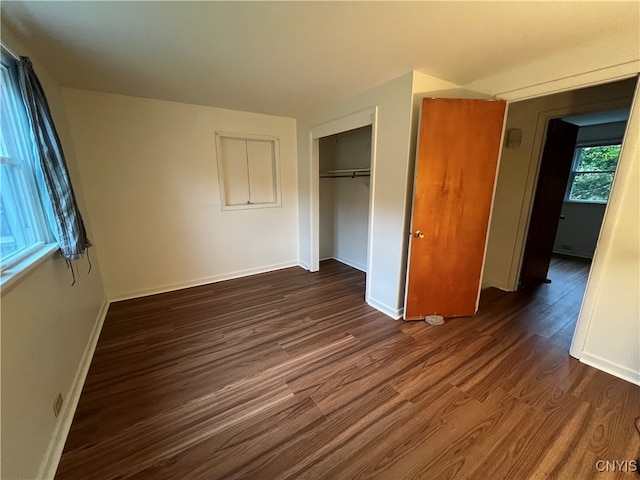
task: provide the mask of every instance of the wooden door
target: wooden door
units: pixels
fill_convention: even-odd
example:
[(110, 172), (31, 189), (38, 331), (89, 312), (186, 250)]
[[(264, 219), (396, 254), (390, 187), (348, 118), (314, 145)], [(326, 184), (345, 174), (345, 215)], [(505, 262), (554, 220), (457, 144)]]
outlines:
[(424, 98), (422, 105), (415, 179), (411, 237), (409, 252), (405, 305), (405, 320), (422, 319), (427, 315), (438, 314), (447, 317), (473, 315), (476, 311), (486, 239), (505, 109), (505, 101), (462, 99), (444, 99)]
[(520, 288), (529, 288), (538, 285), (546, 280), (568, 180), (574, 156), (577, 135), (579, 127), (558, 119), (550, 120), (547, 132), (547, 136), (541, 160), (540, 169), (521, 269)]

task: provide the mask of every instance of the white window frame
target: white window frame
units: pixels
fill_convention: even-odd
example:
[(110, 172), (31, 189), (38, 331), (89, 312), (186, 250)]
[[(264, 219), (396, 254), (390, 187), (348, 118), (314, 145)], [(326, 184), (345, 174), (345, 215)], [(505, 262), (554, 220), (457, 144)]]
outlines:
[[(7, 118), (12, 133), (8, 133), (6, 154), (11, 156), (1, 156), (0, 161), (3, 171), (2, 175), (9, 175), (3, 181), (5, 189), (2, 193), (4, 199), (8, 200), (5, 205), (11, 208), (11, 217), (18, 222), (21, 235), (28, 233), (30, 243), (0, 259), (0, 284), (3, 294), (58, 249), (58, 245), (52, 242), (53, 238), (46, 221), (45, 214), (46, 207), (42, 205), (40, 197), (37, 191), (33, 158), (35, 154), (33, 146), (33, 136), (23, 107), (15, 77), (15, 71), (9, 71), (6, 86), (9, 96), (7, 101), (13, 104), (9, 107), (12, 111), (11, 116)], [(2, 46), (2, 65), (18, 61)], [(16, 169), (11, 174), (8, 169)], [(12, 64), (11, 69), (16, 67)]]
[[(279, 137), (266, 135), (216, 131), (215, 133), (218, 179), (221, 207), (222, 211), (244, 210), (249, 209), (281, 207), (282, 203), (281, 194), (280, 161), (280, 146)], [(273, 166), (274, 202), (254, 203), (250, 203), (250, 199), (247, 199), (247, 203), (237, 204), (227, 204), (226, 200), (224, 163), (222, 159), (222, 139), (231, 139), (243, 141), (262, 141), (272, 143), (273, 159), (272, 157)], [(247, 175), (249, 178), (249, 173), (247, 169)]]
[[(574, 199), (570, 198), (575, 176), (588, 173), (613, 173), (614, 177), (617, 167), (617, 162), (616, 165), (616, 169), (609, 171), (579, 172), (577, 169), (579, 165), (580, 158), (579, 153), (582, 148), (604, 146), (614, 146), (623, 144), (621, 139), (610, 139), (608, 140), (602, 140), (586, 142), (581, 142), (577, 144), (574, 150), (574, 156), (569, 177), (566, 188), (564, 201), (568, 203), (589, 204), (598, 204), (602, 205), (607, 204), (611, 193), (611, 186), (610, 187), (608, 200), (590, 200)], [(611, 185), (614, 183), (612, 179)]]

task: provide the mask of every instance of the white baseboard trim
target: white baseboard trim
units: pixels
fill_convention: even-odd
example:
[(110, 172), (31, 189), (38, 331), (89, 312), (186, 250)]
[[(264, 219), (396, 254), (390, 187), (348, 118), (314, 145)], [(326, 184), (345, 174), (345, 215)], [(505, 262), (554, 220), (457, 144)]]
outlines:
[(321, 258), (319, 261), (329, 260), (332, 259), (358, 270), (366, 273), (366, 265), (361, 264), (342, 257), (336, 256), (329, 256), (327, 257)]
[(393, 308), (369, 296), (365, 299), (367, 304), (395, 320), (400, 320), (403, 316), (404, 308)]
[(513, 291), (504, 284), (500, 282), (498, 282), (491, 280), (486, 280), (488, 281), (483, 281), (481, 287), (482, 290), (489, 288), (496, 288), (500, 290), (508, 292)]
[(304, 269), (308, 271), (310, 270), (310, 266), (304, 262), (302, 261), (300, 261), (297, 265)]
[(336, 256), (335, 259), (337, 261), (358, 270), (366, 273), (366, 265), (363, 265), (359, 263), (355, 262), (352, 261), (343, 257), (340, 257)]
[(554, 249), (552, 253), (560, 255), (579, 258), (584, 259), (593, 260), (593, 252), (584, 252), (576, 251), (568, 250), (570, 251), (564, 250), (556, 250)]
[(243, 270), (205, 277), (199, 279), (167, 285), (155, 287), (148, 289), (113, 295), (109, 297), (110, 302), (122, 301), (137, 298), (189, 288), (217, 282), (263, 273), (291, 267), (301, 266), (298, 261), (293, 261), (269, 265), (251, 269)]
[(105, 299), (98, 313), (96, 320), (77, 369), (71, 386), (64, 399), (64, 406), (47, 449), (39, 470), (38, 479), (53, 479), (55, 475), (77, 407), (80, 397), (102, 328), (110, 303), (107, 299)]
[(579, 359), (583, 363), (590, 366), (610, 374), (634, 384), (640, 386), (640, 371), (635, 371), (627, 367), (611, 362), (596, 355), (593, 355), (583, 351)]

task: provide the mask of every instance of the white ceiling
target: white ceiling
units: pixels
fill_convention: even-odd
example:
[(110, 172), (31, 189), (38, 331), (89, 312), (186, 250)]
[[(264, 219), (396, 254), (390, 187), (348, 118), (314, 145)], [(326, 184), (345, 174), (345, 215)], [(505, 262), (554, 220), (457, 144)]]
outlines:
[(40, 1), (17, 2), (1, 1), (2, 19), (18, 34), (63, 86), (296, 117), (367, 89), (415, 69), (462, 86), (621, 32), (640, 32), (640, 2), (573, 2), (214, 2), (90, 2)]
[(596, 112), (562, 118), (563, 120), (578, 126), (587, 126), (604, 124), (622, 122), (628, 121), (630, 112), (630, 108), (622, 108)]

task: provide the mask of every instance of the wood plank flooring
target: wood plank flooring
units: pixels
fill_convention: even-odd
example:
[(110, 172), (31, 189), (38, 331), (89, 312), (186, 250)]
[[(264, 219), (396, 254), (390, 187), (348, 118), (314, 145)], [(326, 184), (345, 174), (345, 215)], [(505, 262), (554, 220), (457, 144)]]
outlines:
[(394, 321), (363, 303), (365, 275), (334, 261), (324, 262), (317, 274), (294, 268), (114, 304), (110, 307), (56, 476), (60, 479), (366, 479), (588, 479), (635, 478), (635, 472), (598, 472), (596, 461), (633, 461), (639, 456), (640, 439), (633, 422), (640, 414), (640, 388), (577, 362), (567, 355), (586, 280), (589, 265), (557, 258), (550, 273), (553, 283), (528, 292), (506, 293), (491, 288), (482, 294), (480, 312), (474, 317), (449, 320), (444, 326), (432, 327), (423, 322)]

